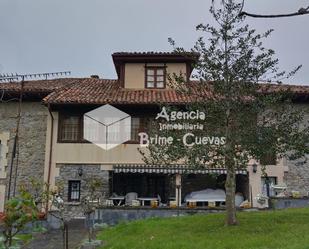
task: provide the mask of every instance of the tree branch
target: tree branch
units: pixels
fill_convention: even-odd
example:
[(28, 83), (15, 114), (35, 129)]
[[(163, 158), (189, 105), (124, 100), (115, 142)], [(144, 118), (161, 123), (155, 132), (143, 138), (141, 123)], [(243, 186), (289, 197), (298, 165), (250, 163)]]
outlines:
[(258, 14), (254, 14), (243, 11), (239, 14), (240, 18), (242, 16), (248, 16), (256, 18), (275, 18), (288, 17), (304, 15), (309, 14), (309, 6), (306, 8), (300, 8), (297, 12), (285, 14), (270, 15)]

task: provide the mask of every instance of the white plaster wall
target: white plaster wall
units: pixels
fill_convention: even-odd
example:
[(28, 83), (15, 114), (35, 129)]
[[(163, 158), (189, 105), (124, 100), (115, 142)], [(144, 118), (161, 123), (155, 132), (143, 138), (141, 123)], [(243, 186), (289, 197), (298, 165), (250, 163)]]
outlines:
[[(260, 208), (264, 207), (262, 206), (257, 202), (256, 197), (259, 194), (261, 194), (262, 186), (261, 182), (262, 172), (261, 168), (262, 169), (261, 165), (257, 164), (258, 165), (256, 173), (253, 173), (252, 165), (253, 165), (255, 161), (251, 160), (247, 169), (249, 176), (249, 192), (251, 197), (252, 195), (252, 206)], [(285, 163), (286, 160), (282, 159), (277, 162), (277, 165), (267, 165), (266, 168), (266, 172), (269, 177), (276, 177), (277, 179), (277, 184), (283, 184), (284, 182), (284, 172), (288, 172), (288, 168)]]
[[(121, 163), (143, 163), (141, 154), (138, 152), (139, 144), (122, 144), (114, 148), (107, 151), (94, 144), (90, 143), (57, 143), (58, 131), (58, 113), (53, 111), (54, 122), (53, 141), (52, 152), (51, 175), (50, 174), (51, 185), (54, 186), (55, 177), (59, 176), (59, 167), (56, 167), (56, 165), (61, 164), (93, 164), (108, 165), (110, 166), (104, 166), (111, 168), (110, 164)], [(50, 154), (51, 124), (51, 118), (49, 115), (48, 120), (46, 140), (45, 168), (44, 173), (44, 181), (47, 182), (48, 180), (49, 158)]]

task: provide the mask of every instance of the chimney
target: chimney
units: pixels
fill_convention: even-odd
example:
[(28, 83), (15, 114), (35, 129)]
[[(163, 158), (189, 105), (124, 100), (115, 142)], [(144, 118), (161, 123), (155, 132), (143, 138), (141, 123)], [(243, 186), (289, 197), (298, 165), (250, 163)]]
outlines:
[(97, 75), (91, 75), (90, 77), (95, 79), (99, 79), (99, 76)]

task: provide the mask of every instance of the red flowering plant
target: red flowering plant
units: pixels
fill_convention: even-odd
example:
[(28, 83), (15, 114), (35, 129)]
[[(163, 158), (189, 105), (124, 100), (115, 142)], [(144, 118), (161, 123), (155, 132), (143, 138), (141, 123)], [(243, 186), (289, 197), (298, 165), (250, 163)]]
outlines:
[(0, 223), (5, 217), (5, 216), (4, 212), (0, 212)]

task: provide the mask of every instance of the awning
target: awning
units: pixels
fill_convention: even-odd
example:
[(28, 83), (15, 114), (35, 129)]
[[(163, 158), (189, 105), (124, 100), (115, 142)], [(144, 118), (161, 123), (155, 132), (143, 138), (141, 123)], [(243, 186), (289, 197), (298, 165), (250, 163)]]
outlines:
[[(118, 164), (113, 166), (114, 172), (115, 173), (150, 173), (173, 174), (211, 174), (226, 174), (227, 172), (225, 168), (192, 168), (191, 166), (185, 165), (157, 165), (137, 164)], [(236, 174), (248, 175), (247, 174), (247, 170), (243, 169), (244, 170), (236, 170)]]

